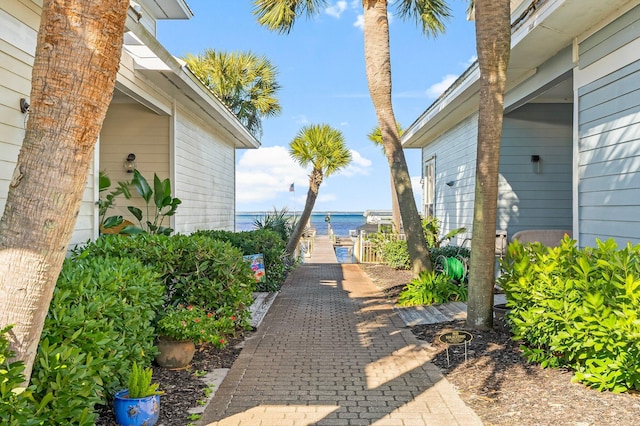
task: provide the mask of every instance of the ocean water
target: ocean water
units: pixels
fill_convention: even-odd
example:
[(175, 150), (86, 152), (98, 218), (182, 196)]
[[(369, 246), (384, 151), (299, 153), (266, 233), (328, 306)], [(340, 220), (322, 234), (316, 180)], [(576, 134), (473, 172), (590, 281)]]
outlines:
[[(361, 225), (365, 224), (366, 220), (362, 212), (313, 212), (310, 221), (312, 227), (316, 229), (318, 235), (328, 235), (329, 228), (329, 224), (335, 236), (348, 236), (350, 230), (354, 230)], [(264, 217), (264, 212), (241, 212), (236, 215), (236, 231), (245, 231), (254, 229), (254, 223), (256, 219)], [(330, 215), (330, 223), (324, 220)]]

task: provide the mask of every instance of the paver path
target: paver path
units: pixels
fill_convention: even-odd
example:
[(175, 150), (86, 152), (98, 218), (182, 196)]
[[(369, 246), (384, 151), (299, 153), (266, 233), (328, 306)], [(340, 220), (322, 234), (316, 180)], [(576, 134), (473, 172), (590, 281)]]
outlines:
[[(310, 263), (299, 266), (288, 279), (257, 331), (246, 342), (244, 348), (198, 424), (229, 425), (481, 425), (479, 418), (462, 401), (456, 392), (429, 360), (429, 355), (393, 311), (390, 305), (357, 265), (339, 264), (324, 255), (311, 256)], [(317, 248), (325, 245), (319, 240)]]

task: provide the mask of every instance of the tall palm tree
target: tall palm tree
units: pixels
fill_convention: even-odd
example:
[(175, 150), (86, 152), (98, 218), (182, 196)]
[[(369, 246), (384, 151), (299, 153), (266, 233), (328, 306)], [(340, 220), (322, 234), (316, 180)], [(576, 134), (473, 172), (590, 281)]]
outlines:
[(202, 54), (194, 55), (189, 54), (184, 58), (189, 68), (238, 118), (254, 136), (260, 137), (262, 132), (262, 118), (280, 115), (281, 107), (276, 95), (280, 87), (276, 79), (278, 74), (277, 69), (265, 56), (258, 56), (250, 52), (228, 52), (205, 49)]
[[(32, 71), (31, 106), (24, 136), (0, 225), (0, 329), (13, 323), (11, 347), (17, 358), (26, 364), (25, 376), (28, 381), (45, 319), (60, 270), (74, 229), (95, 147), (113, 93), (120, 60), (129, 0), (44, 0)], [(71, 21), (75, 30), (69, 30)]]
[[(413, 274), (417, 276), (421, 271), (432, 268), (426, 243), (421, 226), (421, 221), (414, 198), (408, 169), (398, 133), (391, 100), (391, 79), (388, 13), (388, 0), (363, 0), (364, 14), (364, 42), (366, 73), (371, 97), (376, 113), (390, 170), (398, 200), (412, 266)], [(310, 16), (318, 12), (321, 6), (327, 3), (323, 0), (254, 0), (255, 12), (259, 23), (273, 30), (286, 33), (290, 31), (297, 17), (304, 14)], [(426, 35), (436, 35), (444, 30), (443, 20), (449, 16), (449, 10), (444, 0), (400, 0), (396, 2), (400, 17), (414, 19)]]
[(304, 126), (290, 144), (290, 156), (303, 167), (312, 166), (311, 172), (309, 176), (309, 187), (304, 209), (301, 214), (294, 230), (287, 244), (286, 251), (289, 255), (293, 255), (300, 241), (303, 232), (310, 217), (318, 195), (319, 189), (324, 177), (328, 177), (345, 167), (351, 162), (351, 153), (347, 148), (342, 133), (326, 124)]
[(495, 228), (497, 212), (499, 164), (507, 67), (509, 62), (511, 37), (510, 16), (510, 0), (475, 0), (476, 39), (480, 77), (480, 94), (478, 128), (477, 156), (473, 233), (471, 248), (467, 325), (480, 329), (488, 329), (492, 327), (493, 290), (495, 275)]
[[(393, 183), (393, 178), (390, 176), (391, 184), (391, 194), (392, 216), (394, 231), (400, 233), (403, 228), (398, 198)], [(374, 144), (382, 148), (383, 153), (385, 153), (381, 130), (379, 126), (376, 126), (367, 136)], [(395, 123), (398, 130), (398, 135), (401, 137), (404, 131), (400, 123)]]

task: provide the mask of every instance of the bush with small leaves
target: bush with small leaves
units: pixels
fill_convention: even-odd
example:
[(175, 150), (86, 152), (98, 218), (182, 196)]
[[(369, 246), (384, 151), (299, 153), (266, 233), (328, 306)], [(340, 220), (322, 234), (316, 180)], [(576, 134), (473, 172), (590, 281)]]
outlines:
[(537, 244), (523, 244), (516, 242), (510, 244), (501, 265), (504, 272), (497, 282), (507, 294), (507, 303), (512, 309), (509, 316), (515, 338), (524, 341), (524, 353), (531, 361), (540, 363), (543, 367), (565, 367), (575, 371), (575, 379), (596, 389), (617, 392), (640, 389), (640, 318), (637, 311), (640, 301), (640, 245), (619, 249), (613, 240), (597, 241), (597, 247), (576, 248), (575, 242), (566, 236), (560, 246), (552, 248)]

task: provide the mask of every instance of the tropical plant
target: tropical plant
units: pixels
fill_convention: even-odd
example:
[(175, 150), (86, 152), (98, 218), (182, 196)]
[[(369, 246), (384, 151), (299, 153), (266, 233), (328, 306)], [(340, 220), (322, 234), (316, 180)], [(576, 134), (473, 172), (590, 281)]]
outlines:
[[(393, 179), (390, 175), (391, 190), (392, 214), (393, 227), (395, 232), (400, 233), (402, 229), (402, 222), (398, 198), (395, 187), (393, 183)], [(376, 126), (367, 136), (370, 141), (371, 141), (376, 145), (382, 148), (383, 155), (385, 154), (384, 143), (383, 144), (382, 134), (379, 126)], [(396, 123), (399, 137), (405, 132), (400, 123)]]
[[(363, 2), (364, 10), (364, 42), (366, 73), (371, 98), (374, 105), (393, 182), (398, 198), (404, 231), (407, 236), (408, 246), (413, 272), (416, 277), (421, 271), (433, 269), (421, 229), (420, 218), (414, 198), (409, 172), (396, 125), (397, 121), (393, 112), (391, 96), (391, 68), (387, 0), (369, 0)], [(254, 0), (255, 12), (259, 23), (271, 29), (284, 33), (290, 32), (297, 17), (304, 14), (311, 16), (318, 12), (321, 6), (325, 4), (325, 0)], [(443, 20), (449, 16), (449, 10), (443, 0), (403, 0), (395, 2), (400, 17), (414, 19), (426, 35), (436, 35), (444, 29)]]
[(286, 207), (278, 211), (274, 206), (273, 213), (265, 212), (261, 217), (257, 217), (254, 221), (254, 227), (257, 229), (269, 229), (278, 233), (286, 243), (289, 239), (297, 222), (289, 213)]
[(280, 115), (281, 107), (276, 95), (281, 86), (276, 81), (277, 69), (265, 56), (258, 56), (250, 52), (222, 52), (206, 48), (202, 54), (194, 55), (189, 54), (184, 58), (189, 68), (238, 118), (241, 123), (256, 137), (261, 136), (262, 130), (261, 118)]
[[(31, 73), (30, 113), (12, 180), (10, 184), (0, 225), (0, 249), (2, 256), (0, 269), (0, 328), (14, 323), (12, 345), (17, 358), (25, 363), (25, 379), (29, 379), (38, 342), (55, 283), (66, 255), (87, 181), (89, 169), (94, 160), (94, 150), (114, 89), (121, 56), (129, 0), (116, 0), (57, 2), (43, 1), (40, 23)], [(82, 26), (82, 31), (69, 31), (69, 21)], [(25, 299), (23, 289), (32, 289)]]
[[(130, 198), (129, 182), (118, 182), (118, 186), (107, 194), (103, 199), (101, 194), (97, 203), (99, 215), (99, 227), (100, 231), (118, 226), (122, 224), (124, 220), (122, 216), (106, 216), (108, 211), (115, 206), (116, 198), (120, 195), (125, 194), (126, 198)], [(105, 171), (99, 171), (99, 194), (111, 189), (111, 181)]]
[[(162, 225), (166, 217), (173, 216), (181, 200), (171, 196), (171, 185), (169, 179), (160, 180), (154, 172), (153, 187), (152, 189), (147, 180), (142, 176), (138, 170), (134, 170), (131, 184), (146, 203), (146, 211), (144, 212), (139, 208), (132, 206), (127, 207), (130, 213), (135, 217), (139, 224), (139, 227), (131, 226), (125, 226), (121, 232), (127, 234), (143, 233), (144, 232), (152, 234), (170, 235), (174, 229)], [(132, 197), (126, 193), (124, 194), (127, 199)], [(153, 205), (150, 204), (153, 198)]]
[(422, 220), (422, 226), (426, 242), (429, 248), (438, 248), (444, 243), (449, 241), (456, 236), (467, 231), (468, 230), (464, 227), (457, 228), (450, 231), (443, 236), (441, 236), (441, 228), (439, 219), (435, 217), (429, 217)]
[(159, 390), (159, 383), (152, 383), (152, 378), (153, 370), (147, 367), (147, 368), (140, 366), (134, 361), (131, 370), (128, 381), (128, 397), (136, 399), (139, 398), (144, 398), (155, 395), (161, 395), (165, 393)]
[(286, 246), (286, 253), (292, 257), (295, 253), (310, 217), (317, 198), (320, 186), (324, 178), (333, 175), (348, 165), (351, 161), (351, 153), (346, 146), (344, 138), (341, 132), (326, 124), (310, 125), (303, 127), (291, 142), (289, 151), (292, 158), (303, 167), (311, 166), (311, 171), (309, 177), (309, 187), (304, 208)]
[(470, 283), (467, 317), (467, 326), (479, 329), (492, 329), (493, 313), (493, 292), (495, 276), (495, 227), (497, 216), (499, 165), (504, 106), (504, 97), (511, 44), (511, 2), (503, 0), (474, 0), (476, 29), (476, 40), (480, 80), (475, 192), (474, 204), (473, 237), (471, 243)]
[[(130, 187), (134, 187), (139, 196), (143, 199), (146, 205), (145, 211), (135, 206), (127, 206), (127, 210), (138, 220), (139, 226), (131, 225), (122, 226), (118, 231), (111, 233), (132, 234), (146, 233), (153, 234), (170, 235), (174, 229), (162, 225), (166, 218), (174, 215), (181, 200), (171, 196), (171, 184), (169, 179), (160, 180), (154, 172), (153, 188), (136, 168), (133, 172), (132, 182), (120, 181), (115, 189), (110, 192), (105, 198), (98, 201), (101, 229), (102, 231), (122, 225), (124, 221), (122, 215), (106, 217), (107, 211), (115, 205), (115, 198), (120, 195), (129, 201), (133, 198)], [(110, 189), (111, 182), (106, 173), (100, 171), (100, 193)], [(153, 204), (150, 203), (153, 197)]]
[(402, 306), (409, 306), (439, 304), (454, 301), (465, 301), (467, 298), (467, 287), (464, 285), (458, 285), (452, 282), (446, 274), (440, 274), (434, 271), (424, 271), (419, 277), (412, 280), (399, 295), (398, 300), (398, 304)]

